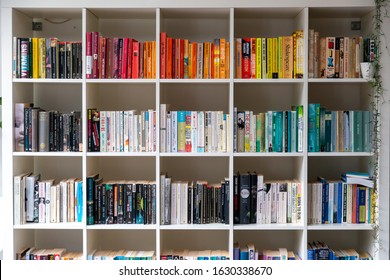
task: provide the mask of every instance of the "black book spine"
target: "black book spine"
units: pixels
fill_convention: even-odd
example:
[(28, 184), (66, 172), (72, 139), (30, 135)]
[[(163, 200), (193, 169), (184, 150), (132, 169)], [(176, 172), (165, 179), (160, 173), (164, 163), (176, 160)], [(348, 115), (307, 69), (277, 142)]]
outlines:
[(71, 77), (72, 79), (76, 79), (77, 69), (77, 48), (78, 44), (74, 42), (71, 44), (72, 50), (72, 60), (71, 64), (72, 66)]
[(226, 188), (224, 181), (222, 184), (221, 182), (221, 221), (219, 222), (224, 223), (225, 223), (225, 204)]
[(137, 191), (137, 184), (134, 183), (132, 186), (132, 223), (135, 224), (137, 223)]
[(250, 189), (250, 178), (249, 174), (241, 174), (240, 176), (239, 195), (240, 193), (239, 206), (240, 216), (239, 223), (242, 224), (249, 224), (250, 222), (250, 208), (251, 210), (250, 204), (251, 200), (250, 198), (251, 194)]
[(58, 151), (63, 151), (63, 139), (64, 129), (63, 124), (64, 126), (64, 121), (63, 114), (60, 113), (59, 115), (58, 128)]
[(257, 174), (255, 173), (251, 173), (250, 176), (250, 219), (250, 223), (256, 223), (257, 201)]
[(118, 224), (123, 224), (124, 222), (124, 188), (124, 184), (118, 184), (118, 193), (117, 191), (118, 197), (117, 199), (118, 203), (118, 212), (117, 217), (118, 215)]
[(227, 180), (225, 180), (225, 204), (224, 202), (225, 207), (224, 211), (225, 215), (225, 224), (229, 224), (229, 220), (230, 218), (229, 213), (230, 195), (230, 182), (227, 178)]
[(55, 112), (51, 111), (49, 113), (49, 151), (54, 151), (54, 113)]
[(193, 214), (192, 203), (193, 199), (192, 196), (192, 192), (193, 190), (192, 185), (189, 185), (187, 191), (187, 223), (190, 224), (192, 223), (192, 218)]
[(29, 151), (29, 110), (31, 109), (27, 108), (24, 108), (24, 151)]
[(106, 224), (107, 218), (107, 197), (106, 188), (106, 184), (102, 184), (101, 191), (101, 206), (100, 223), (102, 224)]
[(114, 222), (113, 218), (114, 216), (114, 204), (113, 189), (112, 184), (106, 183), (106, 195), (107, 199), (106, 200), (107, 216), (105, 224), (113, 224)]
[(234, 182), (234, 203), (234, 224), (239, 224), (239, 219), (240, 215), (239, 208), (239, 174), (235, 174), (233, 178)]

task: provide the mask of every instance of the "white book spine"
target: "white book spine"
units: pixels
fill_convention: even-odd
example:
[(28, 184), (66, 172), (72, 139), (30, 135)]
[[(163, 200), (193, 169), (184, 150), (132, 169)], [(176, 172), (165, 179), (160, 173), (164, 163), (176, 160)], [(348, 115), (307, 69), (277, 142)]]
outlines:
[[(237, 132), (238, 134), (237, 127), (237, 107), (234, 107), (233, 116), (233, 147), (233, 151), (236, 152), (237, 152)], [(228, 127), (230, 127), (229, 123), (228, 122)]]
[(128, 115), (129, 121), (128, 119), (129, 124), (128, 133), (129, 142), (128, 144), (129, 148), (129, 152), (134, 152), (135, 150), (135, 128), (136, 126), (134, 124), (134, 112), (135, 111), (132, 110), (128, 111)]
[(264, 211), (263, 206), (264, 208), (264, 196), (265, 192), (263, 188), (264, 187), (263, 180), (263, 175), (257, 175), (257, 204), (256, 223), (259, 224), (263, 224)]
[(107, 129), (106, 123), (107, 119), (106, 118), (106, 111), (100, 111), (100, 151), (102, 152), (106, 152), (107, 150), (106, 144), (107, 138), (107, 133), (106, 129)]
[(197, 128), (198, 122), (198, 116), (197, 111), (191, 111), (191, 141), (192, 145), (191, 148), (191, 152), (197, 152), (198, 150), (197, 143), (197, 137), (198, 131), (197, 133), (198, 127)]
[[(287, 218), (286, 222), (289, 223), (293, 222), (292, 221), (292, 183), (290, 182), (288, 182), (287, 189)], [(309, 200), (310, 202), (310, 199)]]
[(20, 176), (14, 176), (14, 225), (19, 225), (22, 223), (21, 220), (21, 192), (22, 194), (21, 187), (21, 183), (22, 177)]
[(171, 112), (167, 112), (166, 125), (166, 152), (170, 153), (172, 150), (172, 136), (171, 138), (172, 132), (172, 127), (171, 116)]
[(124, 152), (129, 152), (129, 116), (129, 111), (123, 111), (123, 144)]
[(38, 222), (41, 223), (46, 223), (46, 208), (45, 204), (46, 196), (46, 185), (44, 181), (39, 181), (38, 184), (38, 195), (39, 199), (38, 206)]
[(161, 104), (160, 107), (160, 152), (164, 153), (167, 152), (167, 137), (166, 139), (167, 131), (167, 115), (166, 117), (167, 111), (166, 112), (167, 106), (167, 104)]
[(230, 114), (225, 114), (225, 130), (224, 128), (225, 134), (225, 140), (226, 138), (225, 145), (225, 152), (230, 152), (230, 131), (231, 133), (230, 124)]
[(56, 217), (57, 217), (56, 213), (57, 203), (57, 194), (56, 189), (57, 191), (57, 187), (56, 185), (52, 185), (51, 187), (50, 194), (50, 223), (55, 223), (57, 222)]
[(46, 181), (45, 185), (46, 191), (46, 197), (45, 204), (46, 208), (45, 212), (46, 216), (45, 219), (46, 223), (50, 223), (51, 217), (51, 191), (52, 181)]
[(251, 110), (250, 112), (250, 137), (249, 135), (250, 143), (250, 152), (256, 152), (256, 116)]
[(154, 111), (152, 110), (148, 110), (149, 117), (148, 130), (148, 152), (153, 152), (154, 148), (153, 149), (154, 143)]
[(172, 146), (172, 152), (176, 153), (177, 151), (178, 153), (177, 147), (178, 149), (177, 144), (177, 111), (171, 111), (172, 123), (172, 137), (171, 135), (172, 142), (171, 140)]
[(205, 131), (205, 118), (204, 120), (205, 113), (202, 111), (198, 111), (198, 119), (197, 117), (198, 122), (197, 127), (198, 127), (197, 134), (198, 132), (197, 139), (197, 151), (200, 152), (205, 152), (205, 143), (204, 139)]
[(61, 217), (61, 222), (68, 222), (68, 186), (67, 182), (63, 182), (65, 181), (61, 182), (61, 201), (60, 210), (62, 214)]

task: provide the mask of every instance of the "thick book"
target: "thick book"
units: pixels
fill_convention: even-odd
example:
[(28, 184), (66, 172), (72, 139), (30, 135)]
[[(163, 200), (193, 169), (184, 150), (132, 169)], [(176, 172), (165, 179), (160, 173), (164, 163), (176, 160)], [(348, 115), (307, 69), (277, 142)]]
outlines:
[(239, 223), (242, 224), (249, 224), (251, 220), (250, 214), (251, 210), (251, 193), (250, 178), (250, 174), (248, 173), (244, 173), (239, 175)]

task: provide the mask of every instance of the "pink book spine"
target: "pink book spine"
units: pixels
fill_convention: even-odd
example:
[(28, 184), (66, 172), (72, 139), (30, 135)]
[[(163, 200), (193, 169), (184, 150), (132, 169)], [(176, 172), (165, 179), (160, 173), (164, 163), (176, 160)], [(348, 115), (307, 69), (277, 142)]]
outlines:
[(98, 78), (99, 69), (98, 68), (98, 58), (99, 40), (99, 33), (97, 32), (92, 32), (92, 78), (96, 79), (97, 78)]
[(166, 41), (167, 39), (166, 34), (167, 36), (166, 32), (162, 32), (160, 35), (160, 75), (161, 79), (165, 79), (166, 77)]
[(139, 68), (139, 42), (133, 42), (132, 62), (132, 77), (133, 79), (137, 79), (138, 78)]
[(86, 35), (86, 77), (87, 79), (91, 79), (92, 77), (92, 32), (87, 32)]
[(128, 54), (128, 50), (129, 38), (123, 38), (123, 45), (122, 62), (121, 77), (122, 79), (126, 79), (127, 77), (127, 68)]

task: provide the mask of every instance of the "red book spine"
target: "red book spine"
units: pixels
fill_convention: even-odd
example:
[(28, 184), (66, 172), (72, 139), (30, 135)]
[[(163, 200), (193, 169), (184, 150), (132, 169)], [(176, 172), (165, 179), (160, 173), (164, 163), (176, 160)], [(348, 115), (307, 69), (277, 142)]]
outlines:
[(242, 38), (242, 78), (250, 78), (251, 76), (251, 66), (250, 59), (251, 53), (250, 38)]
[(176, 77), (176, 43), (177, 39), (172, 39), (172, 78), (175, 79)]
[(132, 77), (133, 79), (137, 79), (138, 78), (139, 70), (138, 72), (139, 64), (139, 42), (133, 42), (132, 60)]
[(166, 77), (166, 47), (167, 43), (166, 32), (162, 32), (160, 35), (160, 77), (161, 79), (165, 79)]
[(128, 50), (129, 38), (123, 38), (123, 46), (122, 59), (121, 76), (122, 79), (126, 79), (127, 78), (127, 74)]
[(134, 40), (131, 38), (129, 38), (128, 47), (127, 64), (127, 78), (132, 78), (132, 60), (133, 48), (133, 44)]
[(113, 39), (111, 38), (107, 38), (107, 44), (106, 42), (107, 47), (106, 54), (106, 59), (105, 76), (106, 78), (110, 79), (112, 78), (113, 60)]
[(168, 79), (172, 79), (172, 55), (173, 39), (171, 38), (167, 38), (167, 53), (166, 70), (166, 78)]
[(87, 79), (91, 79), (92, 77), (92, 32), (87, 32), (86, 35), (86, 77)]
[(118, 75), (118, 79), (121, 79), (122, 77), (122, 70), (123, 60), (122, 62), (123, 56), (123, 38), (119, 38), (118, 41)]
[(145, 44), (144, 42), (140, 42), (139, 45), (139, 49), (138, 54), (139, 52), (139, 57), (138, 78), (142, 79), (143, 78), (144, 78), (145, 60)]
[(180, 59), (179, 63), (180, 69), (180, 78), (183, 79), (184, 77), (184, 39), (180, 39)]
[(96, 79), (97, 78), (98, 78), (99, 69), (98, 68), (98, 59), (99, 41), (99, 33), (97, 32), (92, 32), (92, 78)]
[(116, 79), (118, 78), (118, 74), (119, 58), (119, 38), (117, 37), (116, 36), (113, 40), (113, 59), (112, 70), (113, 68), (112, 74), (112, 78)]

